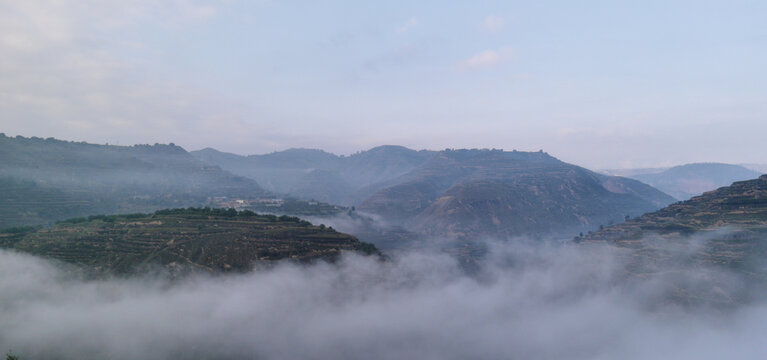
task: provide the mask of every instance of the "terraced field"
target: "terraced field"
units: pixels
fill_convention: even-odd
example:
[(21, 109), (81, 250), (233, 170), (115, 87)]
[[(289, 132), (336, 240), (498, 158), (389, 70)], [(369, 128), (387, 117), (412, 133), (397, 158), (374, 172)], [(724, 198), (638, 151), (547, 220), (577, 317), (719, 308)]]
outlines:
[(756, 227), (767, 226), (767, 174), (757, 179), (747, 181), (735, 182), (731, 186), (723, 187), (685, 201), (676, 203), (655, 212), (645, 214), (639, 217), (618, 225), (607, 227), (583, 238), (587, 241), (609, 240), (613, 241), (637, 239), (647, 234), (660, 234), (689, 233), (726, 226), (735, 227)]
[(734, 183), (683, 202), (678, 202), (656, 212), (646, 214), (618, 225), (605, 227), (599, 231), (575, 238), (576, 242), (590, 246), (607, 244), (618, 249), (625, 255), (626, 273), (633, 278), (682, 279), (674, 282), (676, 298), (685, 302), (730, 304), (744, 302), (754, 298), (767, 298), (767, 200), (767, 174), (757, 179)]
[(53, 219), (85, 215), (97, 205), (92, 200), (81, 194), (68, 193), (54, 188), (46, 188), (38, 185), (33, 182), (8, 178), (0, 178), (0, 229), (23, 224), (43, 224)]
[(99, 273), (126, 273), (157, 264), (169, 268), (195, 268), (212, 272), (247, 271), (262, 265), (285, 259), (302, 262), (319, 259), (334, 260), (344, 251), (354, 251), (369, 254), (378, 252), (374, 246), (361, 242), (354, 237), (323, 226), (316, 226), (295, 217), (260, 215), (248, 211), (240, 212), (218, 209), (177, 209), (159, 211), (153, 214), (98, 216), (63, 221), (48, 229), (21, 229), (0, 233), (0, 246), (55, 259), (85, 267)]

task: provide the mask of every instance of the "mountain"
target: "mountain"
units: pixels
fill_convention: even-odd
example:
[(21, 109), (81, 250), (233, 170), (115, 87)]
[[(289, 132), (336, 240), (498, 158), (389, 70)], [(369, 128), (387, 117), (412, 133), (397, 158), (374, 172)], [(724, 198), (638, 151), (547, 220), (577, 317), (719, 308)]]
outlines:
[[(202, 150), (192, 151), (191, 154), (203, 162), (213, 166), (217, 166), (234, 174), (253, 179), (268, 190), (274, 192), (284, 194), (290, 193), (299, 181), (316, 169), (335, 169), (339, 160), (337, 156), (320, 150), (304, 149), (294, 149), (263, 155), (244, 156), (221, 152), (211, 148), (207, 148)], [(321, 197), (326, 198), (325, 193), (319, 193)], [(316, 184), (319, 188), (322, 184)]]
[(648, 213), (620, 224), (607, 227), (588, 236), (588, 240), (607, 240), (636, 239), (646, 234), (686, 234), (728, 226), (746, 227), (767, 225), (767, 175), (763, 175), (757, 179), (745, 181), (736, 182), (731, 185), (694, 197), (689, 200), (675, 203), (655, 212)]
[[(607, 227), (582, 237), (576, 237), (577, 242), (585, 244), (606, 244), (626, 251), (628, 275), (639, 277), (676, 277), (686, 274), (688, 278), (699, 278), (699, 283), (679, 282), (675, 291), (678, 298), (693, 302), (697, 301), (721, 303), (743, 302), (756, 295), (754, 292), (764, 287), (767, 276), (767, 174), (756, 179), (738, 182), (669, 206), (658, 211), (646, 214), (617, 225)], [(758, 281), (760, 285), (752, 288), (752, 281)]]
[(672, 202), (672, 198), (649, 186), (631, 179), (601, 175), (577, 166), (565, 163), (542, 152), (526, 152), (494, 150), (447, 150), (439, 153), (411, 172), (392, 180), (358, 206), (358, 210), (378, 215), (391, 222), (405, 223), (407, 228), (422, 234), (455, 238), (466, 238), (480, 236), (495, 236), (508, 237), (562, 232), (572, 229), (589, 229), (657, 209)]
[(107, 204), (100, 204), (97, 198), (91, 196), (83, 191), (68, 191), (39, 185), (33, 181), (16, 179), (5, 177), (0, 179), (0, 229), (9, 227), (36, 224), (44, 224), (57, 219), (63, 219), (74, 216), (80, 216), (99, 212), (103, 208), (112, 207)]
[(315, 169), (296, 178), (296, 181), (288, 191), (289, 194), (299, 198), (312, 199), (324, 202), (331, 203), (335, 202), (342, 203), (347, 196), (350, 189), (355, 188), (351, 184), (336, 171), (320, 169)]
[(608, 175), (612, 176), (633, 177), (634, 175), (657, 174), (669, 169), (669, 167), (665, 167), (661, 168), (632, 168), (608, 169), (602, 169), (598, 172)]
[[(334, 214), (351, 210), (326, 204), (332, 203), (358, 207), (361, 212), (373, 215), (396, 228), (397, 244), (405, 233), (456, 238), (480, 236), (510, 236), (565, 232), (571, 229), (585, 231), (657, 209), (671, 202), (671, 198), (648, 186), (631, 179), (601, 175), (560, 161), (542, 152), (535, 153), (495, 150), (476, 150), (417, 151), (398, 146), (382, 146), (348, 156), (339, 156), (315, 149), (294, 149), (263, 155), (242, 156), (206, 149), (190, 153), (172, 144), (121, 146), (100, 145), (48, 139), (0, 136), (0, 187), (10, 190), (0, 195), (0, 227), (49, 223), (74, 216), (155, 211), (159, 208), (189, 206), (239, 207), (286, 213), (288, 202), (275, 198), (259, 186), (259, 181), (270, 190), (291, 194), (302, 199), (314, 199), (298, 207), (323, 206)], [(375, 228), (369, 232), (378, 237), (388, 232)]]
[(375, 184), (403, 175), (420, 165), (436, 153), (429, 151), (417, 151), (398, 146), (381, 146), (348, 156), (339, 156), (319, 150), (311, 149), (294, 149), (262, 155), (243, 156), (222, 152), (208, 148), (190, 153), (205, 163), (217, 166), (232, 173), (253, 179), (270, 191), (291, 195), (306, 199), (314, 199), (337, 204), (352, 205), (376, 191)]
[(342, 175), (347, 178), (358, 188), (362, 188), (401, 176), (416, 168), (435, 155), (437, 152), (424, 150), (416, 151), (400, 146), (387, 145), (373, 148), (369, 150), (357, 153), (345, 158), (345, 167), (342, 171)]
[(685, 200), (708, 191), (713, 190), (719, 187), (728, 185), (736, 181), (752, 179), (762, 174), (742, 166), (718, 163), (694, 163), (673, 167), (662, 172), (628, 175), (630, 177), (648, 184), (680, 200)]
[(253, 198), (266, 194), (253, 179), (234, 175), (217, 167), (203, 163), (178, 146), (161, 144), (125, 146), (102, 145), (38, 138), (10, 137), (0, 134), (0, 187), (8, 190), (0, 194), (0, 228), (10, 226), (47, 223), (69, 217), (100, 213), (149, 211), (176, 206), (197, 206), (209, 203), (212, 198), (223, 197)]
[(739, 164), (742, 166), (746, 168), (763, 174), (767, 174), (767, 164)]
[(189, 208), (158, 211), (152, 214), (141, 214), (98, 216), (61, 221), (50, 229), (16, 228), (0, 233), (0, 246), (73, 264), (98, 274), (129, 273), (148, 266), (160, 266), (172, 269), (197, 269), (212, 272), (247, 271), (257, 266), (285, 259), (296, 261), (309, 261), (319, 259), (334, 260), (343, 250), (370, 254), (378, 252), (372, 245), (361, 242), (354, 237), (323, 226), (316, 226), (297, 218), (285, 216), (261, 215), (250, 212), (238, 212), (234, 210)]

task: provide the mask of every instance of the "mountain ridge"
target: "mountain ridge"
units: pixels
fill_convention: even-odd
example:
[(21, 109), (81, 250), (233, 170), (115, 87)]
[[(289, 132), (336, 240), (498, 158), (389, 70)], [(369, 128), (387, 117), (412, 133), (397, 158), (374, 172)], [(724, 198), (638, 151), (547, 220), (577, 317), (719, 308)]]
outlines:
[[(0, 187), (13, 190), (16, 194), (2, 193), (0, 199), (0, 227), (48, 223), (68, 217), (105, 213), (149, 211), (175, 206), (198, 206), (207, 204), (213, 197), (232, 197), (255, 198), (267, 194), (254, 180), (226, 172), (219, 167), (201, 162), (180, 147), (173, 144), (136, 145), (130, 146), (104, 145), (41, 138), (9, 137), (0, 134)], [(51, 205), (62, 210), (51, 213), (45, 201), (56, 199)], [(77, 200), (78, 206), (68, 206), (68, 202)], [(17, 219), (12, 222), (5, 219)], [(29, 214), (21, 216), (20, 212)]]
[(693, 163), (676, 166), (654, 173), (627, 175), (630, 177), (648, 184), (680, 200), (685, 200), (708, 191), (716, 189), (722, 186), (726, 186), (734, 182), (756, 178), (762, 174), (739, 165), (711, 162), (707, 163)]
[(425, 161), (433, 152), (426, 150), (417, 151), (396, 145), (382, 145), (346, 156), (336, 155), (323, 150), (294, 148), (282, 151), (259, 155), (240, 155), (223, 152), (210, 148), (189, 152), (205, 163), (218, 166), (233, 173), (253, 179), (270, 191), (307, 199), (314, 199), (348, 206), (353, 205), (366, 193), (367, 188), (376, 184), (396, 177), (406, 173)]
[[(572, 226), (584, 229), (603, 223), (622, 221), (625, 215), (638, 215), (646, 211), (654, 210), (674, 200), (670, 197), (646, 185), (634, 180), (596, 174), (586, 169), (565, 163), (543, 152), (527, 152), (492, 150), (454, 150), (441, 152), (414, 171), (398, 179), (397, 184), (380, 190), (359, 205), (359, 209), (399, 221), (406, 221), (410, 227), (422, 233), (437, 236), (464, 237), (470, 234), (516, 236), (553, 230), (560, 231)], [(523, 225), (538, 223), (530, 228)]]

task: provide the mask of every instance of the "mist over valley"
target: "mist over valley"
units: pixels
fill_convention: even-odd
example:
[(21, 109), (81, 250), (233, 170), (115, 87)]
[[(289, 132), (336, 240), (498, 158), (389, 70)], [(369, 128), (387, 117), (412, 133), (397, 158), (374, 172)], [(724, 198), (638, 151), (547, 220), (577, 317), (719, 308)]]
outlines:
[[(3, 334), (0, 346), (29, 358), (296, 358), (504, 358), (719, 358), (723, 348), (739, 344), (746, 358), (764, 350), (751, 344), (748, 335), (761, 330), (765, 312), (766, 190), (764, 177), (731, 185), (681, 203), (638, 180), (599, 174), (561, 161), (545, 153), (493, 150), (415, 151), (400, 147), (380, 147), (345, 158), (312, 150), (270, 154), (273, 162), (241, 156), (239, 168), (169, 145), (121, 147), (19, 137), (2, 137), (3, 175), (14, 191), (4, 192), (3, 210), (8, 227), (0, 233), (0, 281)], [(294, 193), (259, 184), (254, 172), (277, 183), (316, 184)], [(336, 205), (318, 200), (356, 192), (361, 200)], [(351, 173), (360, 174), (354, 181), (336, 182)], [(179, 204), (197, 206), (162, 210)], [(335, 175), (317, 178), (317, 171)], [(58, 212), (45, 212), (51, 206), (60, 207)], [(320, 162), (313, 155), (333, 160)]]
[(372, 359), (764, 359), (767, 318), (767, 154), (764, 149), (767, 107), (767, 3), (743, 0), (660, 2), (548, 1), (410, 2), (186, 0), (152, 1), (0, 0), (0, 356), (7, 360), (126, 359)]

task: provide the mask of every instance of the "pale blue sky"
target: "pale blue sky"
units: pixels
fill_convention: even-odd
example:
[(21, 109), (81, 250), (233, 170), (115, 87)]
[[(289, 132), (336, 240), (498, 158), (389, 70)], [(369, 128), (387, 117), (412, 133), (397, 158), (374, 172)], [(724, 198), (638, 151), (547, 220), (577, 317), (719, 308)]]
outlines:
[(767, 131), (767, 2), (761, 1), (418, 1), (250, 1), (130, 0), (118, 2), (90, 1), (0, 1), (0, 133), (119, 144), (174, 142), (191, 150), (208, 146), (241, 154), (269, 152), (294, 147), (322, 148), (337, 153), (349, 153), (383, 144), (400, 144), (414, 148), (481, 147), (546, 151), (566, 161), (590, 167), (657, 166), (699, 161), (767, 163), (762, 137)]

